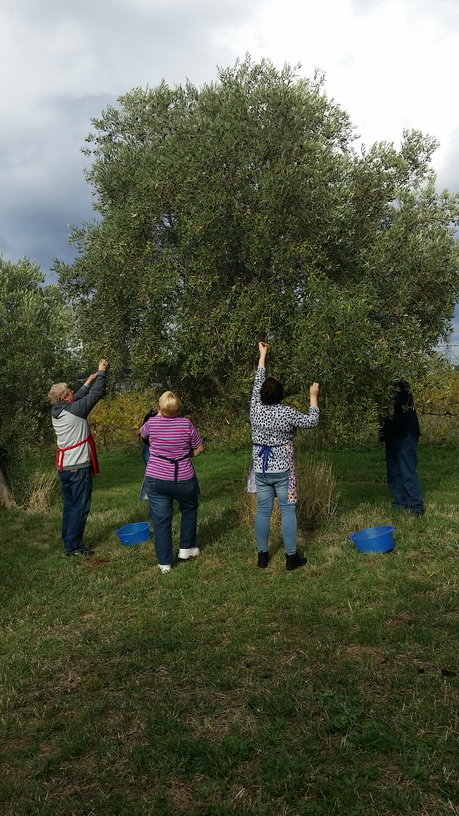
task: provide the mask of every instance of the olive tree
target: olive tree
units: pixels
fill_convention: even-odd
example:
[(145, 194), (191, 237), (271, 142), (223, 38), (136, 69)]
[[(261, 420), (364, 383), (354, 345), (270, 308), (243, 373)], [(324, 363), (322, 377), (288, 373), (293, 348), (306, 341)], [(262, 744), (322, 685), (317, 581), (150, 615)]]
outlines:
[(414, 131), (404, 133), (399, 147), (383, 142), (357, 150), (355, 130), (346, 112), (326, 94), (323, 76), (303, 79), (289, 65), (278, 71), (268, 60), (255, 65), (248, 59), (218, 73), (218, 81), (197, 88), (192, 85), (132, 89), (95, 119), (85, 150), (91, 163), (87, 173), (100, 219), (73, 230), (79, 256), (72, 266), (58, 265), (62, 288), (78, 309), (83, 340), (91, 354), (107, 353), (116, 364), (129, 366), (133, 382), (143, 387), (157, 381), (177, 389), (194, 405), (211, 398), (216, 404), (239, 406), (248, 396), (258, 336), (272, 343), (271, 372), (282, 376), (290, 395), (306, 396), (310, 380), (320, 380), (327, 422), (341, 428), (385, 402), (392, 379), (417, 376), (438, 339), (446, 334), (459, 290), (458, 257), (454, 234), (459, 219), (459, 197), (437, 191), (430, 163), (437, 141)]
[[(61, 292), (56, 286), (44, 286), (44, 279), (39, 267), (25, 258), (15, 263), (4, 261), (0, 255), (0, 417), (0, 504), (12, 504), (11, 483), (18, 472), (20, 464), (44, 441), (50, 438), (49, 404), (46, 399), (49, 388), (54, 379), (62, 379), (65, 370), (69, 374), (69, 347), (71, 336), (71, 327)], [(21, 485), (17, 483), (17, 494), (21, 493)]]

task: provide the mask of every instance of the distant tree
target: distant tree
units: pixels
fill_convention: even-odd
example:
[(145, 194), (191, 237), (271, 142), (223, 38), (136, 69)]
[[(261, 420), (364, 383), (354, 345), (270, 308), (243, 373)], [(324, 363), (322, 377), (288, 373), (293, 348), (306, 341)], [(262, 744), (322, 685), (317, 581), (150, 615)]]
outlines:
[(119, 107), (108, 107), (94, 123), (85, 153), (93, 161), (87, 175), (101, 220), (74, 230), (73, 239), (80, 253), (72, 266), (59, 265), (61, 285), (79, 311), (83, 340), (92, 354), (107, 353), (116, 364), (129, 366), (133, 381), (144, 388), (156, 380), (175, 388), (196, 406), (202, 400), (238, 405), (245, 411), (258, 334), (272, 343), (271, 367), (284, 379), (289, 393), (301, 396), (312, 379), (321, 381), (327, 419), (340, 429), (385, 401), (392, 379), (417, 376), (436, 341), (446, 334), (459, 291), (458, 254), (454, 236), (459, 216), (459, 197), (437, 192), (430, 162), (437, 142), (416, 132), (405, 132), (400, 149), (384, 141), (359, 152), (354, 148), (355, 134), (347, 113), (327, 97), (322, 76), (304, 80), (288, 65), (278, 72), (268, 60), (255, 65), (248, 59), (219, 74), (218, 82), (198, 88), (188, 84), (170, 89), (163, 81), (157, 88), (135, 89), (119, 98)]
[(19, 464), (33, 450), (46, 439), (50, 425), (47, 393), (53, 381), (62, 379), (64, 368), (69, 372), (70, 360), (69, 347), (71, 336), (67, 309), (57, 286), (43, 286), (44, 278), (38, 266), (25, 259), (11, 264), (0, 257), (0, 504), (11, 504), (13, 500), (10, 488)]

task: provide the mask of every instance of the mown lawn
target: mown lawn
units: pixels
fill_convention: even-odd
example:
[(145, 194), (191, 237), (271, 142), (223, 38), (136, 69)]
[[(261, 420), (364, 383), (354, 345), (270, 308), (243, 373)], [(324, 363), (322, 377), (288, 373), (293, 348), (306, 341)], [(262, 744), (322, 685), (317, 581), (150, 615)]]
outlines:
[[(418, 520), (390, 510), (381, 448), (331, 452), (341, 494), (336, 516), (301, 533), (310, 563), (303, 569), (287, 574), (278, 530), (274, 531), (270, 568), (257, 571), (254, 539), (241, 510), (247, 454), (211, 453), (196, 463), (202, 490), (199, 525), (200, 558), (160, 575), (151, 541), (134, 548), (122, 547), (114, 533), (120, 525), (147, 518), (147, 503), (137, 501), (143, 467), (139, 455), (103, 454), (87, 531), (87, 544), (96, 547), (96, 557), (83, 561), (63, 557), (59, 535), (60, 505), (38, 514), (1, 511), (2, 631), (0, 650), (3, 682), (0, 796), (4, 816), (150, 816), (223, 816), (245, 812), (258, 816), (396, 816), (450, 816), (458, 813), (458, 635), (457, 572), (459, 536), (459, 458), (455, 449), (420, 448), (420, 471), (427, 507), (426, 517)], [(387, 555), (358, 554), (347, 536), (357, 528), (395, 523), (395, 550)]]

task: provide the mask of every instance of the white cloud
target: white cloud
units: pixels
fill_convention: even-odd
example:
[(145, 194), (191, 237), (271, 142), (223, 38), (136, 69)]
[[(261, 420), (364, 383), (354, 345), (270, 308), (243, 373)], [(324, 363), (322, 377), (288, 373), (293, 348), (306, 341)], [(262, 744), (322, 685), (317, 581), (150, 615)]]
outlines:
[(328, 92), (348, 113), (365, 143), (381, 140), (400, 142), (404, 128), (416, 128), (437, 137), (442, 144), (436, 158), (436, 165), (440, 170), (448, 160), (448, 146), (459, 117), (454, 104), (457, 82), (459, 18), (452, 3), (435, 4), (429, 3), (420, 4), (406, 0), (383, 0), (371, 3), (348, 0), (324, 0), (320, 3), (271, 0), (261, 11), (258, 26), (247, 25), (241, 30), (231, 32), (231, 40), (240, 50), (248, 49), (254, 58), (269, 57), (277, 64), (301, 62), (303, 75), (312, 76), (316, 67), (326, 71)]

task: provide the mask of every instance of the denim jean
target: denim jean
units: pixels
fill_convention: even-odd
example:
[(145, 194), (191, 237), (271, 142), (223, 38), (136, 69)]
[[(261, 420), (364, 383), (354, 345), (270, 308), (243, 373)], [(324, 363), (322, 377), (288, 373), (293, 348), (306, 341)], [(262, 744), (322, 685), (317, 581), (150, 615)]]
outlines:
[(274, 497), (277, 496), (279, 506), (281, 514), (281, 529), (286, 554), (290, 555), (296, 552), (297, 523), (296, 514), (296, 505), (288, 502), (288, 496), (289, 470), (278, 473), (255, 474), (257, 493), (257, 511), (255, 521), (255, 535), (259, 552), (264, 552), (268, 551), (268, 541), (270, 526), (270, 518), (273, 507)]
[(394, 497), (393, 506), (403, 508), (408, 508), (415, 512), (423, 511), (423, 500), (419, 477), (417, 473), (417, 448), (418, 440), (416, 436), (407, 435), (386, 441), (385, 445), (386, 453), (386, 459), (387, 481), (389, 489)]
[(142, 443), (142, 456), (145, 466), (148, 464), (149, 459), (150, 455), (150, 451), (149, 446)]
[(63, 502), (62, 535), (65, 551), (69, 553), (75, 550), (82, 550), (82, 541), (87, 518), (90, 510), (92, 490), (92, 466), (73, 470), (64, 470), (59, 472), (62, 490)]
[(145, 476), (145, 487), (150, 503), (150, 514), (153, 520), (154, 532), (154, 542), (158, 563), (162, 565), (171, 565), (173, 561), (172, 532), (173, 503), (174, 499), (177, 501), (181, 515), (180, 536), (180, 549), (189, 549), (196, 546), (196, 533), (199, 487), (196, 475), (191, 479), (176, 482)]

